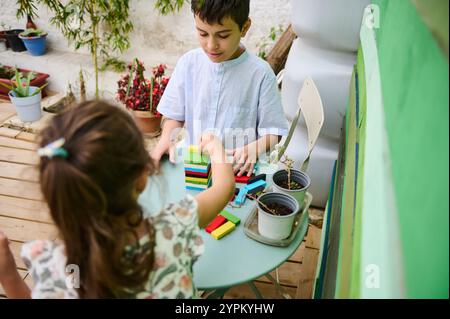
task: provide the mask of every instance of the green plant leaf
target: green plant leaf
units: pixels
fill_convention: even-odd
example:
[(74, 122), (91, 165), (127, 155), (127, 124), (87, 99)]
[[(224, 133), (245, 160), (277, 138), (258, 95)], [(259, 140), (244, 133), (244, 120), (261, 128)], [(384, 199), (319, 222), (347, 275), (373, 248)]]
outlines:
[(29, 88), (32, 75), (32, 72), (29, 72), (26, 80), (26, 94), (28, 97), (29, 93)]
[(36, 95), (44, 89), (48, 84), (49, 83), (46, 83), (40, 87), (32, 94), (29, 96), (34, 96)]
[(21, 97), (25, 97), (25, 89), (23, 86), (22, 79), (20, 75), (20, 72), (16, 69), (15, 75), (16, 87), (16, 88), (15, 92)]

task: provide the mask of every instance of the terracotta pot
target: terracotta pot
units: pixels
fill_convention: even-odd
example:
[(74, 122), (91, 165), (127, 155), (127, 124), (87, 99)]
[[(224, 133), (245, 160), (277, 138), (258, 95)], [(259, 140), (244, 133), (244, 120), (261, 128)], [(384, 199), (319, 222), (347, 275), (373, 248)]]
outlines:
[(136, 111), (132, 110), (131, 112), (132, 112), (134, 118), (137, 125), (144, 134), (148, 135), (157, 136), (160, 134), (161, 130), (161, 121), (162, 117), (161, 116), (157, 117), (151, 113), (146, 111)]

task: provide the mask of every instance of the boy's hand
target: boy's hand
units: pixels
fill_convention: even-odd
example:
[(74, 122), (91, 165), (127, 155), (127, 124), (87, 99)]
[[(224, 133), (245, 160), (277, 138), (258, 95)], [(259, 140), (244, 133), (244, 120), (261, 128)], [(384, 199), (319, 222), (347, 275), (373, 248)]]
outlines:
[(150, 156), (154, 162), (157, 168), (158, 167), (159, 168), (160, 161), (163, 155), (168, 154), (169, 156), (169, 160), (171, 163), (175, 163), (175, 144), (171, 143), (170, 143), (166, 145), (161, 145), (159, 144), (151, 151)]
[(228, 155), (233, 155), (233, 166), (234, 174), (238, 173), (237, 176), (242, 176), (247, 171), (247, 176), (251, 176), (253, 172), (258, 156), (257, 147), (257, 143), (251, 143), (243, 147), (227, 151)]
[(9, 243), (8, 239), (4, 233), (0, 229), (0, 283), (2, 283), (9, 279), (13, 275), (15, 274), (16, 270), (16, 264), (13, 256), (11, 251), (9, 247)]

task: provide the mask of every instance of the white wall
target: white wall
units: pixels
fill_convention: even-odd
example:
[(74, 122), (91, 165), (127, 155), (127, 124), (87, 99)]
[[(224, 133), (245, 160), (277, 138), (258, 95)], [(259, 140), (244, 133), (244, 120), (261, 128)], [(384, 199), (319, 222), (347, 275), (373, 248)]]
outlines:
[[(150, 64), (165, 63), (172, 67), (183, 53), (198, 46), (194, 31), (193, 17), (190, 11), (190, 6), (187, 2), (178, 14), (161, 17), (154, 7), (155, 0), (130, 0), (130, 15), (134, 24), (134, 30), (131, 35), (131, 49), (126, 52), (123, 57), (128, 60), (137, 57)], [(289, 0), (251, 0), (251, 16), (253, 24), (244, 42), (250, 51), (257, 52), (256, 48), (262, 37), (267, 36), (271, 27), (281, 25), (286, 26), (290, 20), (290, 5)], [(39, 17), (34, 21), (39, 27), (49, 31), (48, 41), (51, 48), (63, 51), (74, 51), (62, 36), (49, 22), (50, 15), (46, 8), (39, 8)], [(0, 21), (12, 27), (25, 27), (26, 19), (17, 20), (15, 16), (16, 8), (16, 0), (0, 0), (1, 4)], [(87, 53), (86, 49), (78, 52)]]

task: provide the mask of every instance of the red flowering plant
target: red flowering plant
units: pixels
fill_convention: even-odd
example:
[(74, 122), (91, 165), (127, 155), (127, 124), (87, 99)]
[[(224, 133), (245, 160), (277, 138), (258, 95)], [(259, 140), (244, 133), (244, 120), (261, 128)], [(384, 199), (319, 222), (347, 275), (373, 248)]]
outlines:
[(166, 65), (162, 64), (152, 69), (152, 76), (150, 79), (146, 79), (144, 75), (145, 68), (143, 63), (136, 58), (133, 62), (128, 65), (129, 72), (121, 77), (118, 83), (117, 99), (125, 105), (128, 109), (136, 111), (147, 111), (152, 113), (156, 117), (161, 117), (161, 114), (157, 111), (157, 107), (160, 100), (169, 81), (169, 77), (165, 77)]

